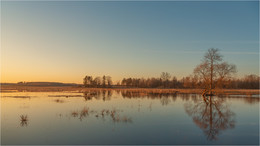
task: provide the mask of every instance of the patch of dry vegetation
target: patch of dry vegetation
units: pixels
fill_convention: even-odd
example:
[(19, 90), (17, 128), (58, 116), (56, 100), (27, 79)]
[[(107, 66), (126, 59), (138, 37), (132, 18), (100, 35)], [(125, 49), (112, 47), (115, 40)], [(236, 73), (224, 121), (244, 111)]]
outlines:
[(26, 115), (21, 115), (20, 118), (20, 124), (23, 128), (23, 126), (27, 126), (28, 124), (28, 116)]
[[(67, 87), (55, 87), (49, 86), (45, 87), (29, 86), (22, 86), (6, 85), (2, 85), (1, 88), (1, 92), (9, 91), (28, 92), (74, 92), (78, 93), (102, 91), (117, 91), (115, 92), (128, 91), (133, 93), (136, 92), (140, 92), (144, 94), (151, 93), (174, 93), (178, 94), (179, 93), (196, 94), (200, 94), (202, 93), (204, 89), (169, 89), (149, 88), (94, 88), (74, 87), (76, 86), (71, 87), (65, 86)], [(260, 94), (260, 90), (258, 89), (215, 89), (215, 93), (217, 94), (232, 95), (249, 95)], [(55, 95), (55, 97), (77, 97), (81, 97), (81, 95)]]
[(2, 96), (5, 97), (18, 98), (31, 98), (31, 96)]

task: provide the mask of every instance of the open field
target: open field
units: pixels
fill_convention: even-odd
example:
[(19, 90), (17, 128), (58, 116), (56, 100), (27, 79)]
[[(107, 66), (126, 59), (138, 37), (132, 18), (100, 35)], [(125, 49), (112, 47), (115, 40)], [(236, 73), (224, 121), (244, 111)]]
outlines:
[[(137, 92), (154, 93), (182, 93), (197, 94), (201, 94), (203, 91), (203, 89), (168, 89), (148, 88), (88, 88), (72, 86), (60, 87), (62, 86), (40, 86), (42, 87), (36, 86), (22, 86), (6, 85), (2, 85), (1, 88), (1, 92), (49, 92), (64, 92), (68, 91), (73, 92), (83, 92), (88, 91), (107, 90), (125, 90), (133, 92)], [(214, 91), (218, 94), (233, 95), (252, 95), (259, 94), (260, 92), (260, 90), (258, 89), (217, 89)]]

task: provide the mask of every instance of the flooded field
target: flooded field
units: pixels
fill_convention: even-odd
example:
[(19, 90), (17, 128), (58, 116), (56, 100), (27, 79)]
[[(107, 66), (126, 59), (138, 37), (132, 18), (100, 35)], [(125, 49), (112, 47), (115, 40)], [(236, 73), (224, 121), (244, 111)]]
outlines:
[(81, 93), (75, 92), (7, 92), (1, 93), (1, 144), (6, 145), (10, 144), (15, 145), (22, 144), (26, 145), (31, 144), (43, 144), (47, 145), (54, 144), (90, 144), (232, 144), (234, 145), (241, 144), (245, 145), (250, 144), (259, 145), (259, 95), (244, 96), (234, 95), (218, 97), (216, 96), (205, 98), (198, 94), (155, 93), (126, 91), (101, 90)]

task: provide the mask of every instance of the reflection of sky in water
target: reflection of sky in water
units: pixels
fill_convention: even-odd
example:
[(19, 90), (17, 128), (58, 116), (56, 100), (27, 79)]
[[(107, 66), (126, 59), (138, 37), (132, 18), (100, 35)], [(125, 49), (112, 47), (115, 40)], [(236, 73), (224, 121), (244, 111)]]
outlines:
[[(125, 93), (110, 92), (90, 93), (46, 92), (15, 92), (11, 93), (2, 93), (1, 104), (1, 132), (2, 144), (259, 144), (259, 98), (253, 97), (243, 97), (221, 98), (214, 97), (213, 100), (224, 102), (218, 102), (219, 111), (215, 109), (215, 115), (222, 114), (226, 115), (232, 113), (231, 117), (226, 119), (227, 124), (231, 125), (223, 128), (223, 126), (215, 126), (218, 132), (214, 135), (217, 139), (213, 140), (209, 139), (205, 133), (207, 124), (201, 127), (194, 119), (195, 115), (202, 116), (199, 111), (204, 111), (207, 106), (202, 97), (198, 95), (151, 94)], [(28, 120), (26, 124), (21, 124), (20, 115), (28, 115)], [(84, 108), (88, 110), (88, 114), (80, 118), (80, 114)], [(202, 104), (192, 110), (193, 114), (188, 114), (187, 110), (195, 107), (198, 103)], [(102, 116), (102, 110), (107, 110), (109, 114)], [(113, 117), (110, 112), (117, 110)], [(207, 114), (211, 112), (208, 108)], [(78, 113), (73, 116), (73, 112)], [(220, 120), (215, 118), (213, 121)]]

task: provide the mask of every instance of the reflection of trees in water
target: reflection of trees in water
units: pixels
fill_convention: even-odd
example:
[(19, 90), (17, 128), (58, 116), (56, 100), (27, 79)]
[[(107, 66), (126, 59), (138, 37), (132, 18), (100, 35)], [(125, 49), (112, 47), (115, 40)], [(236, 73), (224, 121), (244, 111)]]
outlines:
[(260, 102), (260, 98), (259, 95), (225, 95), (219, 94), (218, 97), (225, 98), (229, 99), (230, 98), (238, 100), (242, 100), (245, 102), (243, 103), (250, 104), (255, 104)]
[(86, 101), (91, 100), (94, 98), (97, 100), (103, 99), (101, 100), (106, 101), (111, 100), (111, 97), (113, 93), (112, 92), (114, 91), (108, 90), (100, 90), (96, 91), (87, 91), (83, 93), (83, 96)]
[(190, 94), (179, 94), (179, 98), (180, 96), (182, 100), (185, 101), (189, 101), (190, 99)]
[(177, 93), (159, 93), (147, 92), (131, 91), (126, 90), (122, 90), (121, 93), (122, 97), (127, 98), (136, 98), (145, 97), (155, 99), (155, 98), (168, 97), (177, 97)]
[[(162, 105), (167, 105), (171, 102), (171, 98), (173, 102), (174, 101), (177, 99), (177, 94), (175, 93), (155, 93), (143, 92), (139, 92), (123, 90), (122, 91), (118, 90), (117, 89), (117, 94), (121, 93), (121, 95), (123, 98), (127, 98), (132, 99), (130, 98), (136, 99), (141, 98), (156, 99), (160, 99)], [(94, 99), (98, 100), (103, 99), (101, 100), (106, 101), (111, 100), (112, 94), (113, 96), (113, 91), (109, 90), (100, 90), (96, 91), (87, 91), (82, 94), (84, 94), (83, 96), (86, 101)]]
[[(162, 105), (169, 105), (169, 104), (172, 100), (173, 102), (176, 101), (177, 98), (179, 98), (184, 101), (188, 101), (192, 100), (192, 101), (196, 102), (196, 100), (200, 99), (201, 95), (197, 94), (177, 93), (178, 92), (170, 93), (151, 92), (143, 91), (123, 90), (105, 90), (99, 89), (101, 90), (93, 90), (87, 91), (83, 93), (83, 96), (86, 101), (91, 100), (93, 99), (106, 101), (111, 100), (113, 94), (121, 95), (123, 98), (134, 99), (144, 98), (151, 99), (159, 99)], [(248, 96), (225, 96), (223, 95), (220, 97), (225, 99), (230, 98), (235, 99), (240, 98), (238, 99), (244, 100), (245, 103), (251, 104), (258, 103), (260, 100), (260, 98)]]
[(163, 105), (167, 105), (171, 102), (171, 98), (174, 102), (176, 100), (177, 96), (177, 94), (175, 93), (154, 93), (150, 92), (152, 93), (146, 92), (137, 92), (129, 91), (125, 90), (127, 91), (121, 91), (121, 94), (123, 98), (127, 98), (132, 99), (130, 98), (136, 99), (140, 98), (155, 99), (160, 99), (161, 104)]
[(91, 92), (87, 91), (89, 92), (84, 92), (83, 94), (84, 98), (86, 101), (91, 100), (93, 99), (91, 98), (95, 98), (99, 97), (100, 93), (101, 92), (96, 91), (92, 92), (94, 91)]
[(248, 104), (252, 104), (259, 103), (260, 102), (260, 98), (258, 97), (259, 98), (255, 97), (246, 97), (245, 99), (244, 97), (244, 102)]
[(240, 99), (244, 101), (244, 103), (249, 104), (255, 104), (260, 102), (260, 98), (258, 97), (256, 97), (248, 96), (247, 95), (245, 96), (240, 97), (242, 96), (232, 96), (233, 100), (234, 98), (239, 99)]
[(164, 96), (160, 98), (161, 104), (163, 105), (167, 105), (171, 102), (170, 98), (166, 97), (164, 97)]
[(235, 115), (229, 108), (227, 104), (225, 104), (225, 100), (220, 98), (216, 99), (215, 99), (211, 97), (204, 97), (199, 100), (194, 100), (193, 103), (189, 102), (184, 105), (185, 109), (189, 116), (193, 117), (193, 122), (200, 128), (202, 129), (208, 140), (217, 140), (217, 138), (221, 131), (223, 131), (227, 129), (230, 129), (235, 127)]
[(103, 92), (103, 99), (102, 97), (103, 101), (106, 101), (111, 100), (112, 92), (111, 90), (107, 90), (107, 92)]

